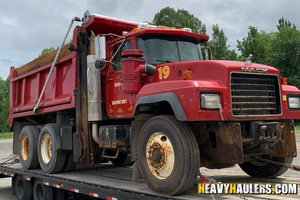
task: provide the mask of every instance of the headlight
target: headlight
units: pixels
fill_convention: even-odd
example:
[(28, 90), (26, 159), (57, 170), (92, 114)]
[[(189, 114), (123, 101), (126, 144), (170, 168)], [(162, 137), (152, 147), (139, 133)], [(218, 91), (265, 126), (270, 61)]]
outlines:
[(204, 109), (219, 109), (220, 107), (220, 98), (218, 94), (214, 94), (204, 93), (200, 95), (201, 108)]
[(298, 97), (288, 97), (289, 108), (294, 109), (299, 109), (300, 107), (300, 98)]

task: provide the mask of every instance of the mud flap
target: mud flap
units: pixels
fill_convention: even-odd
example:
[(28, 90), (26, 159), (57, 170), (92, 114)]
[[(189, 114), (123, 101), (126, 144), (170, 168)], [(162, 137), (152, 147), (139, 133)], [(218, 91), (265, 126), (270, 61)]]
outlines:
[(132, 177), (132, 181), (136, 181), (137, 180), (142, 179), (142, 176), (140, 171), (138, 162), (135, 162), (133, 165)]

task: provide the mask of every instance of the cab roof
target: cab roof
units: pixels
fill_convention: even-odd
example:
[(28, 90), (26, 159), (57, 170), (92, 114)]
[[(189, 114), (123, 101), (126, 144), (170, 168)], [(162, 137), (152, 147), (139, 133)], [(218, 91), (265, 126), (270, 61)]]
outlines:
[(151, 27), (145, 28), (136, 28), (138, 27), (138, 23), (122, 20), (104, 16), (93, 14), (95, 15), (91, 15), (86, 23), (82, 24), (82, 27), (87, 30), (90, 29), (96, 34), (94, 35), (103, 34), (114, 33), (114, 34), (122, 36), (123, 31), (125, 31), (129, 33), (123, 36), (127, 37), (130, 36), (137, 37), (141, 35), (148, 34), (164, 34), (175, 35), (193, 38), (197, 40), (201, 43), (207, 41), (209, 38), (209, 36), (190, 32), (179, 29), (163, 27), (159, 28), (150, 26)]

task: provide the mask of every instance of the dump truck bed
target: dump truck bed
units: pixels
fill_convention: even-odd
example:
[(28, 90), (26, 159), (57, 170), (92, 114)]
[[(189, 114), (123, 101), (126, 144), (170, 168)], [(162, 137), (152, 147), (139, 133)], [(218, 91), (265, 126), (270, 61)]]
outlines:
[[(10, 88), (9, 125), (12, 126), (13, 120), (15, 118), (33, 115), (33, 110), (41, 92), (50, 70), (53, 61), (57, 51), (53, 51), (25, 65), (18, 68), (12, 67), (10, 71)], [(39, 109), (39, 113), (44, 113), (68, 109), (75, 108), (75, 102), (74, 89), (77, 88), (77, 63), (76, 52), (71, 53), (65, 45), (54, 68), (40, 103)]]

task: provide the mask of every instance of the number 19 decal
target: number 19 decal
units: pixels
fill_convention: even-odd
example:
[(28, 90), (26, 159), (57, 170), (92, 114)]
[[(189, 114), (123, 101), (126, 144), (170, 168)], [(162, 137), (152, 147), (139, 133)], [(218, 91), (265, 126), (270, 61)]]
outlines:
[(170, 74), (170, 70), (169, 66), (166, 66), (158, 68), (159, 76), (160, 81), (161, 79), (165, 79), (168, 78), (169, 74)]

